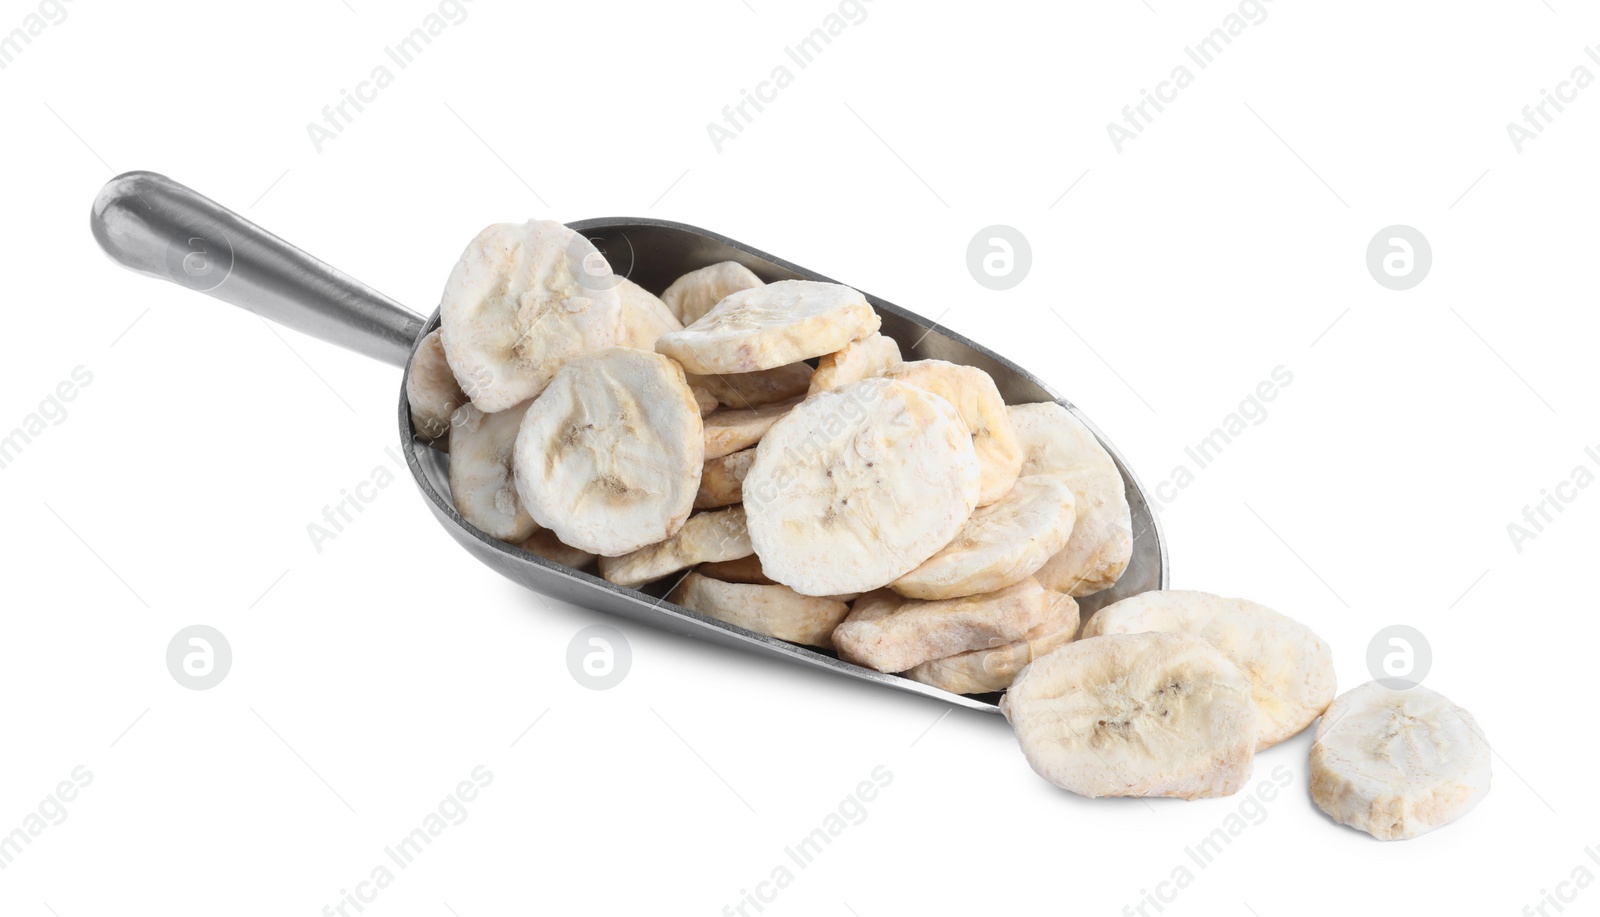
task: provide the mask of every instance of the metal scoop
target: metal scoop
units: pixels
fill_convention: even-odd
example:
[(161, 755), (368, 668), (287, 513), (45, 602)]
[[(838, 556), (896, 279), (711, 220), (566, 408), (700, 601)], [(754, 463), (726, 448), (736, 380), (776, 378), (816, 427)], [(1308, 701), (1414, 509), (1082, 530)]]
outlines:
[[(438, 325), (438, 310), (426, 319), (188, 188), (156, 173), (130, 172), (108, 181), (94, 202), (90, 224), (96, 240), (111, 257), (129, 269), (188, 287), (282, 324), (407, 370), (420, 339)], [(962, 707), (997, 713), (998, 695), (962, 696), (842, 661), (826, 652), (788, 643), (731, 625), (665, 601), (672, 578), (637, 591), (552, 562), (484, 534), (459, 516), (448, 493), (448, 456), (420, 442), (412, 428), (403, 378), (398, 405), (399, 435), (410, 472), (432, 512), (454, 539), (483, 563), (522, 586), (565, 601), (690, 636), (828, 670), (860, 680), (931, 697)], [(1134, 541), (1131, 562), (1117, 586), (1079, 601), (1084, 615), (1121, 598), (1167, 586), (1165, 543), (1145, 493), (1112, 444), (1085, 417), (1033, 375), (1000, 356), (915, 314), (867, 293), (882, 320), (882, 333), (896, 340), (907, 359), (937, 359), (976, 366), (990, 373), (1008, 404), (1058, 401), (1093, 430), (1121, 470), (1132, 511)], [(658, 293), (681, 274), (721, 261), (737, 261), (767, 282), (791, 279), (832, 280), (707, 230), (668, 221), (631, 218), (601, 218), (569, 224), (592, 241), (615, 271)]]

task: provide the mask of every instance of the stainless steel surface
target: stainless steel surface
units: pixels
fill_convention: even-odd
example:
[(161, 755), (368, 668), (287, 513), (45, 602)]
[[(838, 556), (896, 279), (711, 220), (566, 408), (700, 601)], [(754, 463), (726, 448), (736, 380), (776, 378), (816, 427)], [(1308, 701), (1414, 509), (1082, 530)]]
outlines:
[(91, 213), (91, 230), (102, 248), (124, 267), (202, 292), (276, 322), (396, 366), (403, 366), (419, 333), (422, 317), (183, 185), (151, 172), (128, 172), (109, 181), (96, 198)]
[[(195, 288), (194, 274), (181, 268), (174, 274), (157, 255), (175, 248), (190, 251), (192, 227), (219, 228), (232, 247), (233, 277), (248, 260), (248, 283), (228, 288), (231, 277), (205, 292), (388, 362), (407, 365), (423, 333), (437, 326), (437, 311), (425, 321), (188, 189), (151, 173), (131, 173), (113, 180), (96, 201), (93, 222), (96, 238), (120, 262), (136, 270)], [(455, 540), (486, 565), (525, 587), (573, 603), (690, 636), (828, 670), (971, 709), (997, 713), (997, 695), (966, 697), (840, 661), (829, 653), (790, 644), (712, 619), (663, 600), (674, 578), (638, 590), (617, 586), (590, 574), (564, 567), (489, 537), (462, 519), (448, 496), (448, 457), (418, 441), (412, 428), (403, 382), (397, 407), (400, 432), (410, 470), (430, 509)], [(882, 332), (896, 339), (908, 359), (933, 358), (979, 366), (991, 374), (1009, 404), (1058, 400), (1096, 432), (1123, 474), (1132, 513), (1135, 546), (1129, 568), (1114, 588), (1079, 601), (1085, 615), (1119, 598), (1167, 586), (1167, 559), (1163, 537), (1145, 492), (1115, 448), (1088, 419), (1034, 376), (1000, 356), (909, 311), (867, 293), (883, 320)], [(650, 219), (604, 218), (569, 224), (593, 240), (616, 271), (658, 294), (680, 274), (721, 260), (739, 261), (765, 280), (828, 278), (719, 235), (687, 225)], [(399, 335), (410, 335), (397, 355), (393, 348)], [(307, 297), (290, 306), (289, 296)]]

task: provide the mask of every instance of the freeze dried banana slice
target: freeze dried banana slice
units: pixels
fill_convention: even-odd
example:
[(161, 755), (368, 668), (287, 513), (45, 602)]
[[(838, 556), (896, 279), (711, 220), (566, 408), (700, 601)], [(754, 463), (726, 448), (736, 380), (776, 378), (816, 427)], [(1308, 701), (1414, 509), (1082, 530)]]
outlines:
[(1435, 691), (1419, 686), (1397, 691), (1375, 681), (1360, 685), (1335, 699), (1318, 725), (1309, 758), (1311, 796), (1318, 806), (1336, 821), (1366, 832), (1381, 840), (1408, 839), (1449, 824), (1469, 812), (1489, 791), (1491, 749), (1470, 713)]
[(704, 458), (702, 421), (679, 366), (661, 355), (627, 348), (611, 348), (568, 362), (528, 411), (515, 443), (516, 488), (533, 519), (568, 545), (604, 556), (618, 556), (664, 540), (680, 529), (690, 512)]
[(663, 293), (661, 299), (684, 325), (694, 323), (725, 297), (737, 292), (762, 286), (763, 282), (747, 268), (735, 262), (728, 261), (697, 269), (679, 277)]
[(521, 549), (574, 569), (582, 569), (595, 562), (597, 555), (564, 544), (548, 529), (539, 529), (530, 537), (517, 546)]
[(881, 375), (886, 371), (902, 363), (902, 356), (896, 340), (875, 332), (859, 340), (851, 342), (836, 352), (819, 357), (815, 373), (810, 378), (809, 393), (814, 394), (823, 391), (830, 391), (848, 383)]
[(949, 542), (969, 516), (977, 499), (979, 467), (966, 427), (949, 402), (914, 386), (885, 379), (868, 379), (808, 398), (773, 425), (757, 448), (756, 458), (742, 486), (752, 541), (766, 574), (803, 594), (825, 596), (876, 589), (904, 575)]
[(689, 386), (692, 396), (702, 417), (709, 415), (719, 407), (719, 403), (713, 393), (703, 386), (690, 381)]
[(705, 453), (708, 459), (719, 458), (750, 447), (759, 442), (775, 423), (792, 409), (797, 402), (787, 401), (751, 409), (721, 409), (705, 415), (703, 425), (705, 444)]
[(525, 509), (515, 485), (513, 461), (518, 432), (528, 405), (524, 403), (494, 414), (486, 414), (470, 404), (464, 405), (454, 414), (448, 475), (451, 496), (457, 510), (466, 521), (492, 537), (511, 542), (521, 542), (535, 531), (535, 521)]
[(807, 395), (813, 369), (803, 361), (767, 370), (721, 375), (688, 375), (690, 385), (698, 385), (712, 393), (719, 403), (732, 408), (748, 409)]
[(1007, 690), (1024, 666), (1072, 640), (1079, 623), (1079, 609), (1073, 597), (1049, 591), (1047, 598), (1051, 605), (1049, 617), (1026, 634), (1023, 640), (989, 649), (973, 650), (920, 664), (903, 673), (908, 678), (958, 694), (981, 694)]
[(728, 509), (691, 516), (675, 534), (664, 541), (618, 557), (600, 558), (600, 570), (603, 578), (618, 585), (637, 587), (704, 562), (725, 561), (750, 556), (752, 552), (743, 508), (736, 506)]
[(1009, 418), (1006, 406), (991, 377), (981, 369), (937, 360), (923, 360), (900, 364), (885, 371), (884, 377), (901, 381), (929, 391), (953, 404), (970, 431), (982, 473), (978, 506), (985, 506), (998, 500), (1011, 489), (1019, 475), (1023, 460), (1023, 449)]
[(619, 296), (621, 309), (622, 336), (619, 345), (654, 352), (656, 340), (665, 333), (682, 330), (683, 326), (664, 302), (632, 281), (614, 274), (613, 281)]
[(704, 375), (754, 372), (779, 367), (837, 351), (851, 341), (876, 331), (881, 321), (860, 292), (839, 284), (808, 281), (782, 281), (729, 295), (683, 331), (666, 334), (657, 342), (657, 350), (679, 361), (687, 372)]
[[(744, 557), (722, 562), (703, 563), (696, 568), (696, 572), (725, 582), (764, 585), (777, 585), (774, 581), (765, 575), (758, 556), (752, 554)], [(841, 597), (839, 601), (850, 601)]]
[(1084, 638), (1108, 634), (1150, 632), (1187, 633), (1204, 639), (1230, 659), (1251, 682), (1260, 717), (1258, 750), (1265, 749), (1302, 731), (1333, 702), (1336, 691), (1332, 655), (1328, 644), (1301, 623), (1253, 601), (1222, 597), (1198, 591), (1168, 590), (1146, 592), (1099, 609), (1084, 625)]
[(1258, 720), (1249, 682), (1221, 652), (1195, 636), (1148, 633), (1112, 635), (1074, 641), (1028, 664), (1002, 699), (1000, 707), (1014, 728), (1023, 753), (1035, 771), (1058, 787), (1086, 796), (1168, 796), (1188, 799), (1229, 795), (1239, 790), (1249, 775), (1257, 739)]
[(451, 418), (456, 410), (468, 401), (446, 359), (439, 330), (435, 329), (423, 338), (411, 363), (406, 382), (406, 391), (413, 427), (418, 435), (429, 440), (446, 439), (450, 430)]
[(1054, 475), (1031, 475), (1019, 478), (1007, 494), (995, 502), (977, 509), (949, 543), (911, 572), (889, 584), (894, 591), (908, 598), (931, 600), (993, 592), (1029, 578), (1068, 542), (1075, 518), (1073, 494), (1066, 484)]
[(485, 228), (466, 248), (447, 281), (440, 307), (442, 342), (448, 361), (463, 389), (479, 409), (492, 414), (540, 394), (563, 364), (577, 356), (620, 343), (622, 332), (620, 296), (613, 283), (613, 275), (604, 258), (585, 237), (556, 222), (535, 220), (520, 224), (496, 224)]
[(841, 658), (882, 672), (903, 672), (920, 664), (974, 650), (985, 649), (1020, 641), (1051, 616), (1055, 596), (1030, 579), (995, 593), (929, 602), (905, 599), (887, 589), (864, 594), (857, 600), (849, 617), (840, 625), (833, 638)]
[(692, 571), (669, 595), (669, 601), (713, 618), (762, 634), (795, 643), (831, 649), (830, 634), (850, 610), (845, 602), (823, 597), (803, 596), (784, 586), (724, 582)]
[(755, 458), (755, 449), (747, 449), (714, 458), (708, 458), (703, 467), (694, 504), (695, 509), (715, 508), (740, 503), (742, 499), (742, 482)]
[(1076, 524), (1065, 548), (1040, 569), (1036, 576), (1046, 587), (1077, 596), (1086, 596), (1113, 586), (1125, 570), (1132, 553), (1132, 522), (1122, 478), (1114, 462), (1091, 431), (1061, 405), (1052, 402), (1009, 407), (1008, 413), (1025, 453), (1023, 474), (1050, 473), (1062, 476), (1075, 494)]

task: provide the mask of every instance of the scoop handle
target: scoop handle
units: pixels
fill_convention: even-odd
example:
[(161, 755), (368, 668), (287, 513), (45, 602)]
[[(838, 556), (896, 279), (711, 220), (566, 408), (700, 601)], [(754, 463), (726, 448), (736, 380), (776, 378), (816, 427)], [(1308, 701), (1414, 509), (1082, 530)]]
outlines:
[(329, 342), (397, 366), (404, 366), (424, 324), (424, 318), (189, 188), (157, 173), (139, 171), (122, 174), (108, 181), (96, 197), (91, 212), (91, 230), (99, 245), (117, 262), (134, 271), (175, 283)]

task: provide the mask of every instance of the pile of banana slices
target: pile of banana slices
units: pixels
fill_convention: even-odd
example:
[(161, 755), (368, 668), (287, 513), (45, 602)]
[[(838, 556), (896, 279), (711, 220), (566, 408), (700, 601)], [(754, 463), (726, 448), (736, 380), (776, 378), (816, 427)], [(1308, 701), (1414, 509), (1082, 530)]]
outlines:
[(1033, 662), (1019, 674), (1001, 702), (1033, 769), (1058, 786), (1088, 796), (1172, 796), (1195, 799), (1239, 792), (1250, 776), (1253, 755), (1302, 731), (1320, 716), (1310, 756), (1311, 798), (1333, 819), (1386, 840), (1411, 838), (1458, 819), (1488, 792), (1490, 748), (1470, 714), (1441, 695), (1418, 685), (1367, 683), (1336, 698), (1332, 656), (1327, 644), (1302, 624), (1257, 603), (1192, 591), (1148, 592), (1105, 607), (1091, 617), (1076, 640)]
[(1081, 624), (1076, 599), (1112, 587), (1128, 566), (1134, 538), (1122, 476), (1093, 433), (1058, 403), (1008, 405), (982, 369), (936, 360), (905, 361), (865, 295), (841, 284), (791, 280), (765, 283), (744, 266), (728, 261), (689, 272), (656, 295), (615, 274), (589, 240), (557, 222), (490, 225), (467, 247), (445, 286), (439, 328), (420, 343), (406, 381), (416, 435), (449, 452), (451, 496), (462, 518), (489, 536), (627, 588), (669, 582), (657, 591), (686, 609), (771, 637), (834, 652), (844, 660), (963, 694), (1005, 693), (1000, 703), (1032, 768), (1055, 785), (1085, 796), (1223, 797), (1242, 789), (1258, 752), (1301, 732), (1320, 716), (1310, 759), (1311, 796), (1333, 819), (1385, 839), (1409, 838), (1458, 819), (1488, 792), (1490, 749), (1470, 715), (1429, 689), (1368, 683), (1337, 698), (1330, 647), (1301, 623), (1253, 602), (1190, 591), (1152, 591), (1104, 607)]

